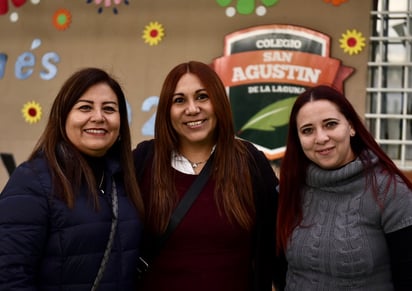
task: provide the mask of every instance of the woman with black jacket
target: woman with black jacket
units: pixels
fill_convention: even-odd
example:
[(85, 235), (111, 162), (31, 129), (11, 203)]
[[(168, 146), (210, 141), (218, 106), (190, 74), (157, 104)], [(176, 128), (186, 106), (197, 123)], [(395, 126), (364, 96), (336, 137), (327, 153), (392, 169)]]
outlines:
[(43, 133), (28, 160), (17, 167), (0, 195), (0, 290), (35, 290), (52, 291), (57, 290), (90, 291), (136, 290), (136, 268), (142, 229), (143, 204), (135, 178), (131, 150), (131, 142), (125, 97), (118, 82), (99, 68), (86, 68), (75, 73), (63, 85), (52, 106), (49, 120)]

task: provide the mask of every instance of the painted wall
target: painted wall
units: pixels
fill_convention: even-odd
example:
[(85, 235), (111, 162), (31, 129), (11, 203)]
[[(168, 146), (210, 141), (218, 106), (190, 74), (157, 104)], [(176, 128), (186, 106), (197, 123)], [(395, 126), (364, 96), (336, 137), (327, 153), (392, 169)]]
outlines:
[[(106, 1), (108, 6), (89, 0), (0, 0), (0, 152), (13, 154), (16, 164), (23, 162), (29, 154), (45, 126), (50, 106), (62, 83), (77, 69), (87, 66), (97, 66), (106, 69), (117, 77), (123, 86), (131, 109), (131, 123), (134, 144), (151, 136), (153, 127), (152, 119), (156, 109), (154, 96), (158, 96), (164, 76), (177, 63), (193, 59), (209, 63), (223, 55), (224, 39), (225, 35), (247, 28), (263, 25), (278, 24), (292, 24), (316, 30), (331, 37), (331, 57), (342, 61), (343, 65), (355, 68), (354, 72), (344, 83), (345, 92), (362, 117), (364, 112), (367, 80), (368, 40), (370, 29), (370, 13), (372, 1), (346, 0), (264, 0), (248, 1), (234, 0), (230, 1), (216, 0), (138, 0)], [(364, 47), (351, 54), (340, 46), (340, 39), (349, 30), (355, 30), (366, 39)], [(145, 39), (141, 36), (154, 21), (159, 36)], [(4, 165), (0, 163), (0, 189), (7, 182), (8, 174)], [(31, 106), (37, 110), (41, 109), (42, 114), (27, 110)]]

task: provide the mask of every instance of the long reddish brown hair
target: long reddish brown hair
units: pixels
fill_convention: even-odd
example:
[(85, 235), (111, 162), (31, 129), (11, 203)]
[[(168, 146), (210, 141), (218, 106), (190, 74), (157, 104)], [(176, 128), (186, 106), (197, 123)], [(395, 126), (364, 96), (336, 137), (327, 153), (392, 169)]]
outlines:
[[(305, 184), (306, 174), (310, 161), (305, 155), (302, 149), (299, 139), (296, 118), (300, 110), (306, 103), (317, 100), (327, 100), (335, 104), (341, 112), (351, 124), (356, 133), (354, 137), (351, 137), (350, 143), (354, 154), (360, 158), (365, 167), (371, 164), (371, 157), (366, 154), (366, 150), (370, 150), (378, 157), (380, 164), (386, 171), (389, 177), (385, 190), (388, 191), (390, 184), (396, 181), (396, 176), (399, 176), (412, 190), (412, 184), (407, 178), (381, 148), (370, 133), (347, 98), (339, 91), (329, 86), (324, 85), (320, 85), (309, 89), (302, 93), (297, 99), (294, 104), (290, 115), (286, 151), (280, 165), (279, 202), (277, 225), (277, 242), (278, 250), (285, 249), (292, 233), (294, 228), (301, 224), (302, 218), (302, 202), (301, 191)], [(379, 205), (376, 178), (373, 171), (367, 171), (365, 187), (371, 187), (377, 202)]]
[(246, 229), (251, 229), (254, 222), (254, 215), (255, 209), (251, 181), (251, 176), (248, 165), (248, 153), (244, 144), (235, 137), (234, 127), (229, 100), (224, 86), (218, 75), (209, 65), (195, 61), (192, 61), (178, 65), (171, 70), (165, 79), (160, 95), (155, 124), (155, 146), (152, 179), (152, 189), (146, 209), (148, 217), (148, 221), (153, 229), (158, 232), (164, 231), (178, 200), (178, 195), (174, 185), (173, 172), (171, 165), (171, 151), (177, 151), (179, 144), (179, 137), (172, 125), (170, 111), (172, 104), (172, 98), (177, 84), (181, 77), (188, 72), (197, 76), (205, 87), (213, 106), (217, 121), (214, 138), (216, 145), (213, 162), (213, 169), (218, 169), (212, 173), (212, 177), (216, 182), (215, 200), (219, 209), (223, 211), (231, 221), (234, 221)]

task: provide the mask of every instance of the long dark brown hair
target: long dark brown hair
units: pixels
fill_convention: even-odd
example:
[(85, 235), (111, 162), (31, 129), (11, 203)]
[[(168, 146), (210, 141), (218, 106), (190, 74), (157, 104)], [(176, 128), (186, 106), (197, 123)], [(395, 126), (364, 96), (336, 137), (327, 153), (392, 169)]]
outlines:
[(204, 85), (214, 109), (217, 121), (214, 137), (216, 145), (213, 162), (213, 168), (218, 170), (213, 172), (212, 177), (216, 182), (215, 199), (219, 209), (223, 211), (231, 221), (234, 221), (246, 229), (251, 229), (254, 222), (254, 215), (255, 209), (251, 181), (251, 176), (248, 165), (248, 154), (247, 149), (241, 141), (235, 138), (234, 125), (229, 100), (224, 86), (218, 75), (209, 65), (195, 61), (178, 64), (171, 70), (164, 81), (160, 95), (155, 124), (155, 149), (152, 179), (152, 192), (149, 197), (148, 204), (146, 209), (151, 227), (156, 231), (161, 232), (165, 230), (173, 209), (174, 209), (178, 200), (178, 195), (174, 185), (173, 172), (171, 165), (171, 151), (177, 151), (179, 144), (179, 137), (172, 125), (170, 111), (172, 104), (172, 99), (177, 83), (184, 74), (189, 73), (196, 75)]
[[(351, 147), (355, 155), (360, 158), (363, 164), (367, 167), (372, 163), (370, 155), (368, 155), (366, 150), (370, 150), (378, 157), (380, 164), (386, 171), (389, 177), (384, 191), (388, 191), (391, 183), (396, 182), (396, 176), (399, 176), (412, 190), (412, 184), (381, 148), (370, 133), (349, 101), (341, 92), (332, 87), (324, 85), (320, 85), (308, 89), (299, 96), (294, 104), (290, 115), (286, 151), (281, 163), (280, 169), (279, 198), (279, 204), (277, 224), (277, 244), (279, 249), (286, 249), (288, 241), (293, 231), (302, 221), (302, 202), (301, 191), (305, 183), (307, 170), (308, 166), (311, 162), (305, 155), (302, 149), (298, 135), (297, 123), (296, 119), (300, 110), (306, 103), (317, 100), (327, 100), (336, 105), (339, 110), (351, 124), (356, 133), (350, 140)], [(379, 205), (377, 183), (374, 171), (367, 171), (365, 187), (371, 187), (374, 197)]]
[(71, 209), (74, 205), (76, 196), (75, 193), (80, 187), (85, 180), (95, 206), (98, 208), (98, 200), (95, 177), (91, 168), (83, 156), (74, 146), (67, 137), (65, 126), (68, 115), (78, 99), (91, 87), (97, 84), (103, 83), (108, 85), (116, 94), (119, 106), (120, 120), (120, 137), (108, 152), (120, 157), (120, 161), (123, 172), (123, 180), (126, 192), (142, 216), (143, 214), (143, 204), (142, 200), (134, 173), (133, 159), (131, 149), (131, 143), (130, 130), (128, 120), (126, 99), (119, 83), (104, 70), (97, 68), (85, 68), (76, 72), (67, 79), (58, 93), (52, 105), (48, 121), (44, 130), (29, 158), (29, 160), (33, 159), (40, 154), (44, 155), (50, 166), (54, 190), (53, 193), (63, 200)]

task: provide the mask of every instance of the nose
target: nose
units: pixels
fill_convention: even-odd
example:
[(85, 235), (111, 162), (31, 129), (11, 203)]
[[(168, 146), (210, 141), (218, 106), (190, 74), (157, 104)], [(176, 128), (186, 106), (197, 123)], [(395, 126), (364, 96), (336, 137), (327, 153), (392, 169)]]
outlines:
[(318, 129), (316, 132), (316, 143), (321, 144), (322, 144), (328, 141), (329, 139), (329, 137), (326, 131), (322, 129)]
[(197, 105), (195, 101), (191, 100), (189, 101), (188, 101), (186, 110), (186, 114), (189, 115), (194, 115), (200, 112), (200, 108)]
[(95, 122), (99, 123), (104, 122), (104, 115), (102, 110), (98, 109), (96, 109), (95, 111), (94, 109), (91, 119), (94, 123)]

